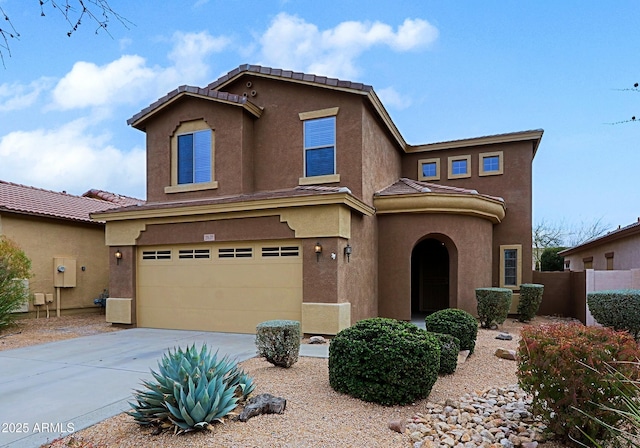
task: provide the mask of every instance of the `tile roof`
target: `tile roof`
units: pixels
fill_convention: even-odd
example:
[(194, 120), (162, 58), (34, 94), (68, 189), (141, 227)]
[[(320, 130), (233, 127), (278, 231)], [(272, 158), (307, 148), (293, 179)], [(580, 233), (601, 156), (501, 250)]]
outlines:
[(360, 83), (343, 80), (299, 72), (255, 65), (244, 64), (230, 71), (226, 74), (209, 84), (206, 89), (216, 90), (221, 86), (233, 79), (245, 73), (252, 73), (264, 76), (280, 78), (303, 82), (307, 82), (323, 86), (338, 88), (342, 88), (360, 91), (369, 92), (373, 90), (372, 86)]
[(247, 98), (241, 95), (232, 94), (225, 92), (215, 91), (208, 88), (202, 88), (194, 86), (182, 85), (162, 97), (127, 120), (127, 124), (131, 125), (150, 112), (168, 102), (179, 95), (184, 93), (188, 93), (222, 101), (234, 103), (241, 105), (251, 103)]
[(91, 213), (117, 208), (121, 206), (116, 200), (96, 199), (89, 197), (71, 195), (64, 192), (56, 192), (13, 183), (0, 180), (0, 212), (8, 212), (36, 216), (48, 217), (81, 222), (95, 222), (90, 217)]
[(139, 205), (140, 204), (145, 203), (145, 201), (140, 199), (116, 194), (102, 190), (95, 189), (91, 189), (83, 194), (82, 197), (85, 197), (102, 200), (123, 206)]
[[(142, 203), (138, 205), (124, 207), (117, 210), (119, 212), (127, 212), (136, 210), (149, 210), (164, 209), (191, 206), (203, 206), (262, 200), (285, 198), (292, 197), (290, 198), (328, 194), (343, 193), (352, 194), (348, 188), (344, 187), (318, 186), (310, 185), (312, 186), (298, 186), (294, 188), (272, 191), (265, 191), (253, 193), (221, 197), (176, 201), (164, 202)], [(104, 210), (104, 212), (110, 212), (110, 210)], [(95, 214), (99, 216), (100, 212)]]
[(390, 196), (414, 194), (428, 193), (441, 194), (455, 194), (480, 196), (504, 203), (504, 198), (477, 193), (479, 192), (476, 190), (453, 187), (440, 184), (414, 180), (407, 178), (402, 178), (393, 184), (375, 193), (375, 196)]

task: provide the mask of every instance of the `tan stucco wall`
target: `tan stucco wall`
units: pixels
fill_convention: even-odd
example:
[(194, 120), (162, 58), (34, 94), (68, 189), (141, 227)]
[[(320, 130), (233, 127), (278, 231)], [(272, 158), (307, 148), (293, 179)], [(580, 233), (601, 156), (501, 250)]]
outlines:
[(593, 257), (593, 269), (598, 270), (607, 270), (607, 261), (605, 254), (613, 252), (613, 270), (621, 270), (636, 269), (640, 268), (640, 234), (637, 234), (611, 242), (603, 243), (593, 247), (588, 247), (575, 253), (565, 257), (565, 262), (570, 260), (570, 270), (575, 271), (580, 271), (584, 270), (584, 266), (583, 259), (587, 257)]
[(450, 307), (461, 308), (477, 316), (477, 307), (475, 297), (475, 288), (491, 285), (492, 245), (493, 225), (487, 220), (470, 216), (431, 214), (398, 214), (379, 216), (379, 223), (379, 312), (380, 316), (407, 320), (411, 319), (411, 253), (417, 243), (426, 238), (435, 238), (445, 242), (450, 255), (450, 263), (454, 272), (450, 271), (450, 282), (457, 285), (457, 289), (450, 293)]
[[(93, 299), (98, 297), (109, 284), (108, 258), (108, 250), (104, 242), (104, 226), (76, 223), (68, 221), (22, 217), (4, 214), (2, 218), (2, 234), (16, 242), (30, 259), (34, 276), (30, 280), (30, 293), (52, 293), (56, 298), (56, 291), (54, 287), (54, 257), (64, 257), (76, 260), (76, 286), (72, 288), (60, 288), (61, 312), (100, 311), (93, 303)], [(55, 313), (56, 302), (48, 306)], [(37, 310), (31, 303), (30, 311)], [(46, 310), (43, 305), (40, 310)]]

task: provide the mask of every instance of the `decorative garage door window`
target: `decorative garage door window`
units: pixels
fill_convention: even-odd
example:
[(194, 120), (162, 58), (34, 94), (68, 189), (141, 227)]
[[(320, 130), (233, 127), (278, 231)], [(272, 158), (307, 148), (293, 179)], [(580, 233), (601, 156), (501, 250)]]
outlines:
[(295, 257), (299, 256), (299, 246), (276, 246), (272, 247), (262, 247), (262, 257)]
[(155, 250), (151, 251), (143, 251), (142, 258), (144, 260), (171, 260), (171, 250)]
[(218, 258), (249, 258), (253, 257), (253, 249), (249, 247), (250, 248), (224, 248), (218, 249)]
[(210, 259), (210, 249), (180, 249), (178, 254), (179, 259)]

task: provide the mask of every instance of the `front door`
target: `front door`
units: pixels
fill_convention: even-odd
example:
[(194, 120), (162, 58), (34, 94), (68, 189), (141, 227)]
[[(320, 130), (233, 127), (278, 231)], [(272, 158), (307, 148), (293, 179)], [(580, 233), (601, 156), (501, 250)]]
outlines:
[(439, 310), (449, 308), (449, 253), (444, 243), (434, 238), (429, 238), (422, 241), (415, 246), (412, 252), (411, 266), (412, 272), (411, 280), (412, 284), (412, 314), (418, 314), (427, 315)]

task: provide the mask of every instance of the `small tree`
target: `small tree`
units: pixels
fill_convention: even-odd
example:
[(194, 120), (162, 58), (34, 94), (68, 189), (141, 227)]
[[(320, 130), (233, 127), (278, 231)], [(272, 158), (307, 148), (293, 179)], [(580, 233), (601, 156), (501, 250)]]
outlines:
[(544, 249), (541, 256), (541, 271), (564, 271), (564, 258), (558, 255), (559, 252), (566, 249), (565, 247), (553, 247)]
[(0, 236), (0, 330), (14, 322), (14, 316), (13, 312), (21, 306), (24, 302), (26, 294), (21, 280), (31, 278), (31, 262), (24, 252), (19, 248), (17, 244), (4, 236)]

